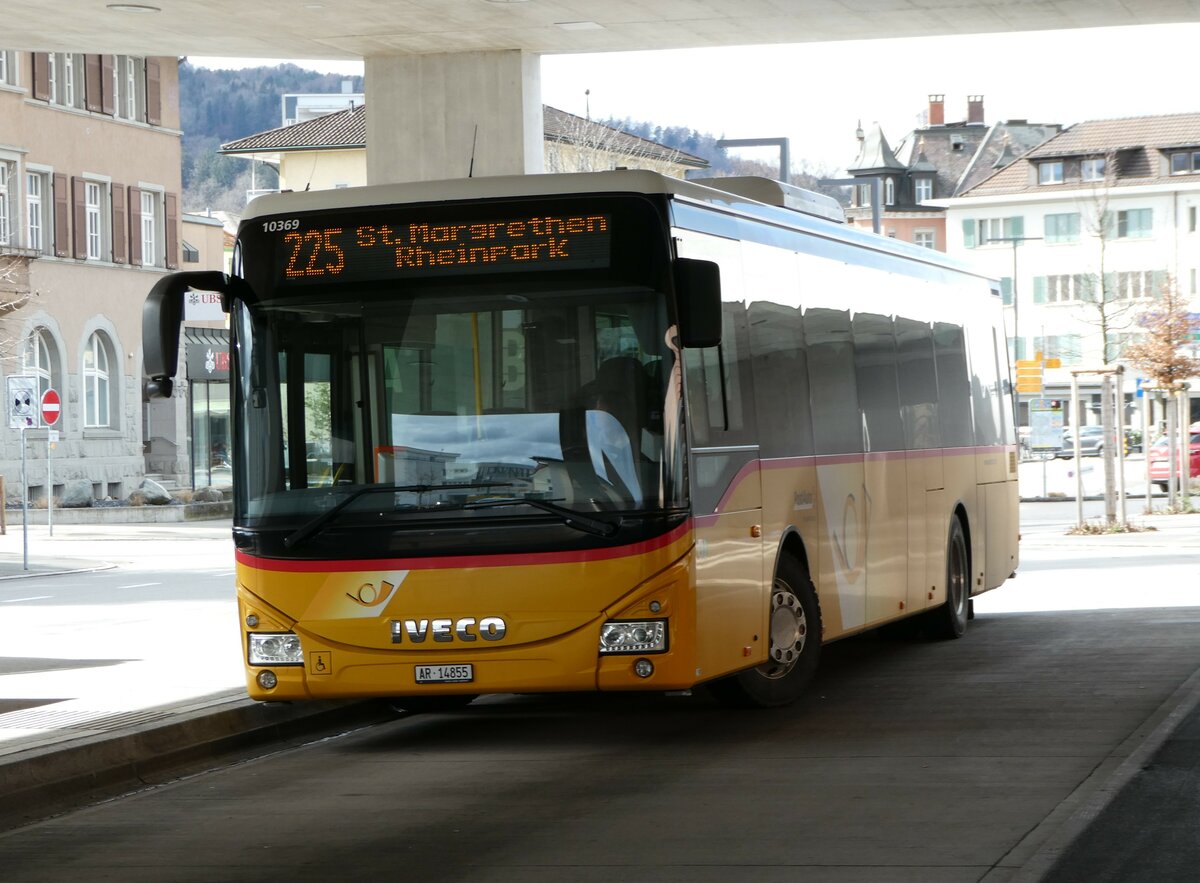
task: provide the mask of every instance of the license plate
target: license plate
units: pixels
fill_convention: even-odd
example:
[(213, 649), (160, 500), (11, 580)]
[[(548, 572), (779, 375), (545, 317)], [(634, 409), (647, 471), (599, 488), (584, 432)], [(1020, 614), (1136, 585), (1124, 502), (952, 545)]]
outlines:
[(436, 665), (415, 665), (415, 677), (416, 683), (463, 683), (473, 681), (473, 664), (440, 664)]

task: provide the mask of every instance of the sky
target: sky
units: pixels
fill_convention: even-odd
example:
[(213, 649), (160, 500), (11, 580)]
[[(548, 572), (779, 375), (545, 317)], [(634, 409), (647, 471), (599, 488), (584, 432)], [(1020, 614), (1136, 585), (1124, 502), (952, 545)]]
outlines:
[[(1200, 95), (1195, 86), (1195, 52), (1200, 43), (1200, 24), (1066, 31), (584, 55), (543, 56), (541, 74), (542, 102), (568, 112), (600, 119), (629, 119), (665, 126), (683, 126), (722, 138), (788, 138), (794, 172), (807, 167), (830, 174), (843, 170), (857, 155), (856, 127), (879, 123), (893, 147), (920, 122), (930, 94), (944, 94), (946, 122), (966, 120), (967, 95), (983, 95), (986, 123), (1010, 119), (1069, 124), (1085, 120), (1200, 111)], [(293, 61), (304, 68), (341, 73), (362, 73), (361, 62)], [(191, 62), (208, 67), (234, 67), (278, 61), (192, 58)], [(740, 155), (771, 161), (778, 157), (775, 147), (737, 150)]]

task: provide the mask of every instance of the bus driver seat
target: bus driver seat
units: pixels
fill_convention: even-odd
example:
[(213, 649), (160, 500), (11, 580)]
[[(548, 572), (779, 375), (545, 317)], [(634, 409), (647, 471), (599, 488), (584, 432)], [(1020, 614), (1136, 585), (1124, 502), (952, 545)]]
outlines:
[(630, 357), (615, 357), (602, 363), (593, 382), (588, 385), (587, 395), (589, 447), (597, 474), (620, 480), (612, 484), (622, 484), (635, 502), (641, 503), (642, 498), (640, 470), (642, 431), (646, 424), (647, 392), (647, 376), (640, 360)]

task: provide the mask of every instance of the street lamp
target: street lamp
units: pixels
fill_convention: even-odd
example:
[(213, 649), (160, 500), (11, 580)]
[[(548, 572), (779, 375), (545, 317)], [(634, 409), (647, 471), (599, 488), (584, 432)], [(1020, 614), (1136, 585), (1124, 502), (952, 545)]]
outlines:
[(1023, 355), (1015, 350), (1019, 350), (1020, 342), (1018, 323), (1019, 315), (1018, 284), (1018, 253), (1017, 249), (1020, 243), (1028, 241), (1042, 241), (1044, 237), (1013, 237), (991, 238), (987, 242), (1001, 242), (1012, 243), (1012, 265), (1013, 269), (1012, 282), (1013, 332), (1015, 357), (1020, 359)]

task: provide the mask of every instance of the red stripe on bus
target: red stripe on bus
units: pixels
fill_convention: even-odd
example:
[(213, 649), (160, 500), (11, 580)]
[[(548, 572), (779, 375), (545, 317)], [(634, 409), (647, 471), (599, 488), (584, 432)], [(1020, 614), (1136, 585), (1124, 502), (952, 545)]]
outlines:
[(684, 537), (693, 527), (690, 519), (671, 531), (653, 539), (611, 548), (559, 552), (469, 556), (464, 555), (426, 558), (396, 558), (340, 560), (288, 560), (254, 556), (239, 550), (235, 551), (236, 560), (240, 564), (260, 570), (295, 573), (325, 573), (373, 570), (426, 570), (582, 563), (634, 556), (657, 551)]

